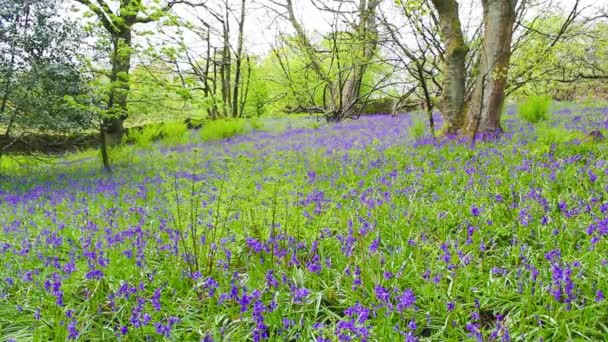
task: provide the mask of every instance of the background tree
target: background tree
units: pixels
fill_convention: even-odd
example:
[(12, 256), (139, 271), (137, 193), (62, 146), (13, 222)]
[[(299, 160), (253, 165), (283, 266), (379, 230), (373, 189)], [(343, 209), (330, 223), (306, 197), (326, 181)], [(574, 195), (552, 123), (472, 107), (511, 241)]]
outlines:
[[(305, 29), (297, 19), (292, 0), (286, 0), (282, 2), (273, 2), (274, 6), (273, 10), (290, 23), (295, 32), (295, 40), (308, 62), (311, 69), (323, 83), (324, 93), (323, 101), (326, 118), (330, 121), (340, 121), (348, 117), (356, 116), (360, 112), (361, 92), (362, 81), (368, 68), (377, 52), (376, 48), (378, 43), (377, 10), (380, 0), (362, 0), (352, 3), (336, 2), (315, 2), (319, 9), (333, 17), (333, 23), (331, 31), (328, 35), (330, 44), (329, 49), (325, 50), (314, 45)], [(326, 58), (330, 60), (329, 66), (323, 65)]]
[(25, 143), (24, 137), (32, 134), (55, 133), (67, 133), (81, 131), (90, 127), (93, 120), (88, 113), (72, 106), (66, 98), (86, 92), (86, 82), (78, 56), (79, 41), (83, 39), (82, 32), (76, 24), (57, 15), (61, 8), (59, 1), (35, 0), (14, 1), (0, 0), (0, 125), (3, 129), (0, 150), (0, 156), (16, 142)]
[(99, 22), (109, 35), (111, 47), (109, 55), (111, 70), (108, 75), (111, 86), (109, 96), (107, 100), (108, 114), (104, 120), (102, 131), (102, 135), (106, 135), (113, 144), (120, 142), (123, 132), (125, 120), (128, 116), (129, 77), (134, 49), (133, 41), (134, 35), (134, 25), (153, 22), (164, 16), (167, 10), (180, 1), (170, 1), (164, 6), (145, 5), (142, 0), (122, 0), (118, 2), (116, 11), (112, 10), (112, 5), (104, 0), (97, 0), (93, 2), (89, 0), (74, 0), (85, 6), (97, 16)]

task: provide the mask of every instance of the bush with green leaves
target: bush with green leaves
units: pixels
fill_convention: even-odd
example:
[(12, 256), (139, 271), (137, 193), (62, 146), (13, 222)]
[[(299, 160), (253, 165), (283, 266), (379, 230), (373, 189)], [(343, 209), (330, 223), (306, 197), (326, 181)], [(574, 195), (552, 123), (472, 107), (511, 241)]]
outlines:
[(145, 125), (147, 126), (133, 128), (129, 129), (126, 139), (125, 139), (127, 143), (132, 143), (139, 147), (143, 148), (151, 146), (152, 142), (158, 139), (160, 135), (160, 127), (157, 125)]
[(166, 122), (162, 125), (161, 130), (162, 138), (162, 142), (166, 144), (175, 144), (185, 142), (187, 137), (188, 127), (185, 122), (179, 121), (174, 121), (172, 122)]
[(409, 130), (410, 136), (414, 139), (419, 139), (423, 137), (424, 137), (426, 130), (426, 124), (425, 120), (420, 117), (416, 117), (412, 116), (413, 123)]
[(547, 120), (549, 117), (549, 108), (551, 104), (551, 99), (546, 96), (532, 96), (527, 99), (519, 105), (518, 110), (520, 118), (524, 121), (531, 123), (536, 123)]
[(246, 124), (246, 120), (238, 119), (228, 119), (226, 120), (219, 120), (211, 121), (203, 126), (200, 131), (200, 135), (202, 139), (206, 141), (213, 140), (219, 140), (229, 138), (241, 134), (245, 133), (250, 129)]
[(0, 0), (0, 46), (0, 78), (2, 85), (0, 92), (0, 123), (6, 136), (17, 136), (33, 132), (69, 133), (90, 128), (94, 123), (94, 114), (74, 101), (89, 91), (86, 76), (78, 62), (79, 58), (74, 48), (83, 37), (82, 31), (76, 23), (66, 19), (59, 20), (60, 2), (56, 0), (51, 1), (33, 0)]

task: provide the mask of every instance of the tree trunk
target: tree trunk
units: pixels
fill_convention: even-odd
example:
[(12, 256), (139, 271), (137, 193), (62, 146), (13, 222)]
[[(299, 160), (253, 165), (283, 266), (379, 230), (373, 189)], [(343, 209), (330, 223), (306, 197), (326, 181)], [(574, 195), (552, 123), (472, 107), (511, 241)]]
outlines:
[(418, 77), (420, 81), (420, 84), (422, 88), (424, 96), (424, 104), (425, 110), (427, 114), (427, 118), (429, 123), (429, 127), (431, 134), (434, 140), (436, 138), (435, 129), (435, 125), (433, 115), (433, 104), (428, 88), (426, 80), (423, 73), (423, 64), (416, 60), (416, 68), (418, 73)]
[(231, 107), (232, 103), (231, 98), (231, 62), (230, 39), (230, 27), (229, 22), (230, 18), (229, 7), (226, 1), (225, 8), (225, 15), (223, 25), (223, 31), (222, 68), (222, 91), (223, 109), (223, 113), (225, 117), (229, 116), (229, 112), (231, 111)]
[[(217, 51), (214, 47), (213, 54), (213, 81), (212, 96), (212, 112), (213, 114), (212, 119), (214, 120), (218, 118), (219, 112), (218, 106), (216, 101), (217, 95), (218, 74), (218, 70)], [(221, 65), (220, 67), (220, 78), (222, 78)]]
[[(251, 78), (251, 65), (250, 56), (246, 54), (247, 71), (246, 78), (246, 82), (244, 86), (241, 90), (240, 101), (240, 107), (239, 114), (240, 112), (240, 117), (243, 117), (244, 110), (248, 97), (249, 90)], [(258, 113), (258, 117), (260, 116)]]
[(379, 4), (379, 0), (360, 0), (359, 5), (359, 22), (357, 26), (357, 41), (354, 43), (360, 46), (358, 50), (355, 50), (358, 57), (350, 67), (350, 72), (341, 91), (341, 96), (340, 111), (334, 114), (336, 121), (340, 121), (345, 118), (350, 116), (357, 106), (359, 102), (363, 77), (367, 69), (367, 66), (372, 57), (378, 42), (378, 34), (376, 18), (376, 9)]
[(466, 69), (465, 60), (469, 50), (468, 46), (465, 43), (458, 11), (458, 4), (456, 0), (431, 0), (439, 16), (439, 24), (443, 42), (445, 46), (444, 59), (444, 72), (445, 76), (443, 89), (442, 112), (445, 122), (446, 133), (451, 134), (455, 134), (460, 130), (464, 123), (464, 110), (466, 87)]
[(124, 121), (128, 116), (128, 96), (130, 88), (129, 81), (129, 76), (132, 52), (132, 32), (130, 27), (124, 27), (122, 31), (113, 37), (113, 48), (111, 60), (112, 66), (110, 77), (110, 98), (108, 102), (109, 117), (104, 120), (104, 125), (108, 142), (111, 145), (120, 144), (124, 129)]
[[(205, 67), (203, 71), (203, 80), (204, 84), (203, 88), (204, 92), (204, 97), (209, 99), (209, 96), (215, 96), (214, 91), (211, 87), (210, 76), (210, 66), (212, 61), (211, 58), (210, 28), (207, 25), (206, 46), (207, 44), (206, 50)], [(211, 119), (215, 119), (215, 98), (212, 101), (213, 104), (207, 108), (208, 115)], [(214, 65), (214, 71), (215, 69), (215, 61), (213, 61)]]
[(239, 25), (239, 32), (237, 46), (237, 50), (235, 58), (235, 76), (232, 102), (232, 114), (234, 118), (239, 117), (239, 89), (241, 85), (241, 73), (242, 57), (244, 37), (245, 8), (245, 0), (242, 0), (241, 5), (241, 9)]
[(511, 44), (513, 27), (516, 16), (516, 0), (483, 0), (484, 18), (484, 36), (480, 60), (479, 73), (467, 115), (463, 134), (492, 134), (503, 132), (500, 122), (505, 96), (505, 90), (511, 54)]
[(103, 166), (104, 170), (108, 173), (112, 172), (109, 158), (108, 147), (107, 137), (106, 130), (107, 129), (103, 123), (100, 128), (100, 148)]
[(287, 0), (285, 5), (288, 13), (288, 18), (293, 27), (296, 32), (297, 41), (310, 63), (310, 67), (324, 84), (325, 90), (329, 91), (329, 95), (323, 97), (325, 102), (329, 97), (329, 104), (325, 103), (326, 111), (329, 112), (334, 112), (339, 107), (338, 100), (338, 94), (335, 82), (330, 78), (328, 73), (325, 69), (321, 60), (314, 49), (302, 25), (300, 24), (295, 16), (293, 8), (292, 0)]

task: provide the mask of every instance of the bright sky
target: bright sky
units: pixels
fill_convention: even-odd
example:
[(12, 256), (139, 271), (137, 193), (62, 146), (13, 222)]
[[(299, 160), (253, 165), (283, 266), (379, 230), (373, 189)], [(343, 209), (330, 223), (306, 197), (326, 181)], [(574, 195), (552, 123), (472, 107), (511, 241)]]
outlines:
[[(248, 14), (246, 18), (245, 33), (245, 41), (247, 50), (255, 54), (264, 54), (274, 44), (279, 33), (289, 33), (293, 32), (291, 25), (284, 19), (277, 19), (277, 14), (267, 8), (269, 0), (247, 0)], [(312, 1), (330, 3), (347, 2), (344, 0), (293, 0), (296, 15), (307, 31), (312, 35), (318, 36), (329, 31), (332, 20), (332, 16), (315, 8)], [(460, 8), (462, 25), (473, 24), (479, 21), (481, 7), (480, 0), (462, 0)], [(573, 0), (540, 0), (539, 2), (553, 1), (553, 7), (559, 7), (564, 13), (568, 13), (574, 3)], [(592, 16), (600, 6), (607, 7), (594, 0), (582, 0), (582, 5), (588, 7), (585, 12), (586, 15)], [(397, 11), (393, 4), (393, 0), (385, 0), (382, 7), (385, 14), (389, 17)], [(176, 9), (178, 15), (188, 17), (192, 12), (191, 8), (182, 7)], [(228, 0), (236, 16), (240, 9), (240, 0)], [(192, 35), (185, 39), (194, 46), (202, 46), (199, 38)], [(236, 43), (237, 31), (237, 26), (235, 21), (231, 28), (232, 41)], [(207, 3), (211, 6), (220, 5), (225, 0), (208, 0)], [(81, 14), (69, 12), (67, 15), (79, 20), (84, 20)], [(139, 25), (139, 29), (152, 29), (154, 24)], [(115, 6), (117, 1), (108, 1)]]
[[(246, 27), (248, 47), (250, 51), (257, 53), (262, 53), (267, 51), (269, 47), (275, 40), (278, 32), (293, 32), (291, 26), (283, 20), (274, 20), (275, 14), (270, 11), (261, 8), (265, 0), (254, 0), (255, 4), (250, 7), (254, 8), (252, 15), (247, 23)], [(332, 20), (331, 16), (318, 10), (313, 4), (311, 0), (294, 0), (295, 9), (296, 15), (307, 31), (310, 32), (324, 33), (329, 31)], [(480, 0), (462, 0), (460, 5), (461, 19), (464, 25), (476, 25), (479, 21), (481, 14), (481, 4)], [(574, 4), (574, 0), (541, 0), (535, 2), (546, 3), (552, 2), (552, 8), (559, 8), (565, 15), (569, 12)], [(592, 16), (600, 6), (608, 7), (608, 4), (601, 4), (606, 0), (599, 1), (595, 0), (582, 0), (579, 6), (587, 8), (584, 12), (587, 15)], [(383, 4), (383, 11), (389, 17), (398, 10), (393, 4), (395, 0), (386, 0)], [(345, 0), (323, 0), (328, 3)]]

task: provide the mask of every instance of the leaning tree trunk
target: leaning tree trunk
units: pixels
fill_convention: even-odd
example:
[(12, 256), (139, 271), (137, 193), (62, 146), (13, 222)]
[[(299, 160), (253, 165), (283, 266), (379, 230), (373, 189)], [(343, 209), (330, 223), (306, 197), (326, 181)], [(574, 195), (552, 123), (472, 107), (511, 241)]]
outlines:
[[(292, 0), (285, 0), (285, 7), (287, 11), (288, 18), (293, 27), (296, 32), (296, 40), (298, 44), (307, 58), (311, 68), (318, 78), (323, 81), (325, 90), (324, 91), (324, 101), (329, 100), (329, 103), (325, 103), (325, 108), (327, 112), (331, 113), (336, 111), (340, 107), (338, 101), (340, 96), (335, 83), (324, 68), (322, 61), (317, 54), (308, 37), (303, 27), (296, 18), (294, 12)], [(329, 94), (325, 95), (328, 90)]]
[(442, 106), (442, 114), (444, 118), (446, 127), (446, 133), (451, 134), (457, 133), (464, 124), (464, 110), (466, 87), (466, 67), (465, 60), (468, 53), (469, 49), (464, 40), (458, 9), (458, 4), (456, 0), (431, 0), (439, 16), (439, 24), (443, 42), (445, 46), (444, 59), (444, 72), (445, 76), (444, 80)]
[(466, 118), (466, 122), (463, 133), (468, 135), (483, 134), (494, 134), (502, 132), (500, 121), (505, 98), (505, 91), (511, 54), (511, 46), (513, 26), (516, 18), (516, 0), (483, 0), (484, 18), (484, 36), (479, 65), (479, 73)]
[(363, 78), (367, 70), (367, 66), (372, 58), (378, 43), (378, 34), (376, 18), (376, 9), (381, 1), (377, 0), (360, 0), (359, 5), (359, 23), (357, 26), (357, 43), (360, 47), (357, 53), (359, 58), (355, 60), (351, 68), (349, 76), (347, 78), (341, 91), (340, 111), (334, 114), (335, 121), (339, 121), (351, 116), (359, 104), (361, 89)]
[(129, 76), (132, 52), (132, 32), (130, 28), (125, 27), (123, 31), (115, 35), (113, 45), (113, 49), (111, 61), (112, 67), (110, 78), (111, 94), (108, 102), (109, 116), (104, 121), (103, 126), (105, 127), (107, 139), (110, 145), (115, 145), (121, 142), (124, 129), (124, 122), (128, 116), (128, 96), (130, 88), (129, 83)]

